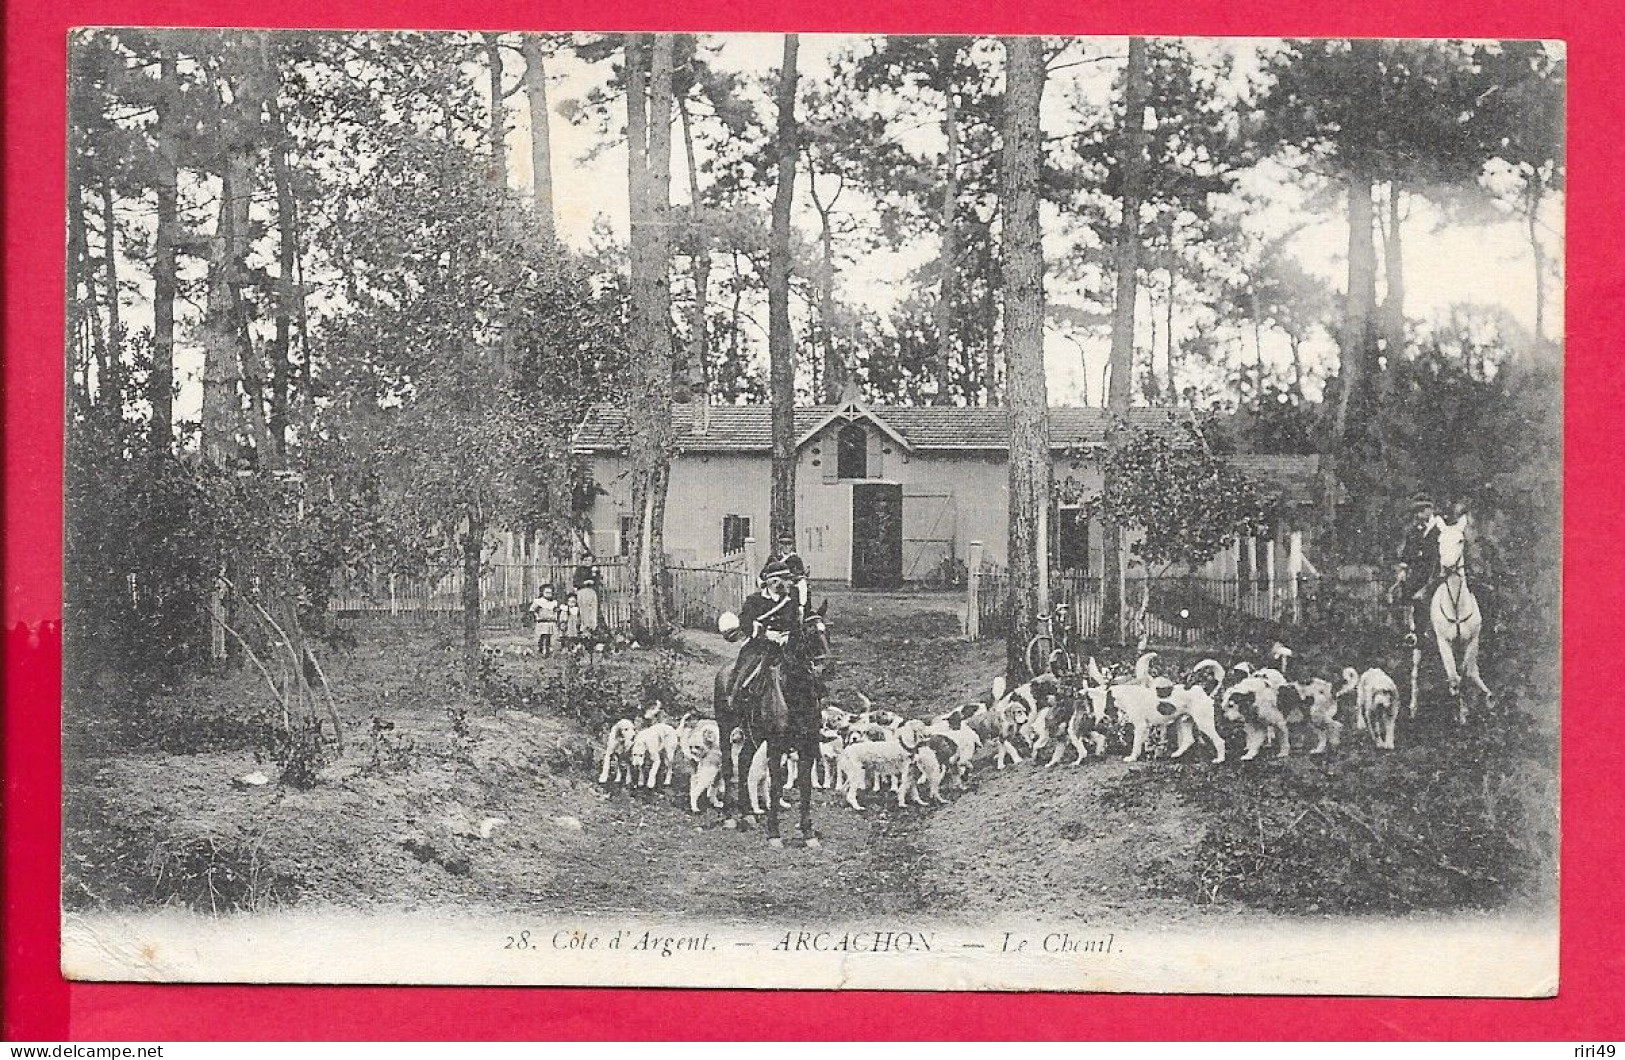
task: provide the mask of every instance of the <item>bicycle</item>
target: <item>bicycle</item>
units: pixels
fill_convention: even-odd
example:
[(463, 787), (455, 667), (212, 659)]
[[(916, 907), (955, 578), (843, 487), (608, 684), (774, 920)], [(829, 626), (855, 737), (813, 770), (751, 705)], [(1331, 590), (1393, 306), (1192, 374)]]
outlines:
[(1069, 605), (1060, 602), (1050, 613), (1039, 615), (1036, 620), (1039, 630), (1027, 643), (1024, 657), (1030, 676), (1035, 678), (1045, 673), (1051, 673), (1061, 676), (1073, 672), (1074, 661), (1069, 649), (1071, 638), (1070, 629), (1067, 620)]

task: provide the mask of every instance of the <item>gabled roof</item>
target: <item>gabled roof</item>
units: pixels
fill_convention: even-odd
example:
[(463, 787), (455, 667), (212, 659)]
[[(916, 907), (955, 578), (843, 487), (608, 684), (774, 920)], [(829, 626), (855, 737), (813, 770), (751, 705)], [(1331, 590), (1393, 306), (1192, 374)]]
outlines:
[[(798, 447), (844, 414), (865, 416), (907, 450), (940, 452), (1006, 450), (1009, 443), (1009, 409), (1003, 408), (856, 406), (847, 404), (801, 407), (794, 410)], [(690, 403), (673, 406), (675, 444), (680, 453), (769, 453), (771, 449), (771, 412), (767, 405), (711, 405), (702, 422), (697, 404)], [(1088, 407), (1062, 407), (1049, 409), (1051, 448), (1058, 451), (1103, 446), (1112, 420), (1104, 409)], [(602, 405), (591, 412), (575, 436), (575, 450), (580, 453), (625, 451), (630, 430), (624, 410)], [(1127, 415), (1133, 427), (1158, 431), (1175, 440), (1185, 437), (1178, 423), (1191, 414), (1187, 409), (1134, 408)]]
[(858, 420), (868, 420), (907, 451), (913, 447), (908, 440), (869, 407), (854, 397), (849, 397), (805, 430), (798, 432), (795, 445), (797, 450), (834, 422), (843, 424)]

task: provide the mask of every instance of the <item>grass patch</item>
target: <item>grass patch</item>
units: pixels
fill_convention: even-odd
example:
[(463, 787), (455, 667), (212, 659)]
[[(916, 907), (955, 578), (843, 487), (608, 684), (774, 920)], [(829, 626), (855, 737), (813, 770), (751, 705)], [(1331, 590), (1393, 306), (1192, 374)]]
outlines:
[(1131, 773), (1119, 779), (1107, 798), (1120, 806), (1134, 803), (1146, 783), (1166, 787), (1207, 822), (1188, 864), (1160, 864), (1152, 870), (1155, 892), (1201, 904), (1235, 903), (1279, 913), (1364, 913), (1495, 908), (1551, 894), (1557, 850), (1556, 789), (1553, 748), (1497, 725), (1482, 725), (1462, 732), (1440, 728), (1429, 738), (1437, 746), (1404, 748), (1390, 755), (1359, 750), (1334, 757), (1269, 760), (1204, 769), (1176, 769)]

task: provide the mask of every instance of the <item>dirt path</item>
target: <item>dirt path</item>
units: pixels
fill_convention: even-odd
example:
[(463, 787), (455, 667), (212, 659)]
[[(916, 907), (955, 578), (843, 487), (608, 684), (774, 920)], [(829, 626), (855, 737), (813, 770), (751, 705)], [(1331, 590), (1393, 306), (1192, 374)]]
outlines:
[[(587, 912), (650, 910), (727, 919), (770, 914), (816, 918), (909, 913), (1045, 912), (1084, 915), (1141, 907), (1162, 916), (1164, 904), (1148, 898), (1138, 872), (1156, 858), (1178, 856), (1200, 836), (1200, 829), (1171, 797), (1148, 807), (1113, 807), (1101, 795), (1132, 768), (1120, 762), (1091, 761), (1083, 767), (1046, 770), (1024, 765), (999, 773), (985, 763), (966, 791), (953, 791), (949, 806), (899, 808), (888, 798), (869, 796), (865, 814), (852, 811), (832, 793), (815, 792), (815, 820), (824, 848), (769, 850), (758, 827), (726, 831), (715, 814), (689, 815), (681, 776), (671, 793), (604, 792), (578, 778), (550, 796), (511, 795), (510, 824), (492, 844), (493, 857), (477, 859), (491, 896), (523, 897), (552, 907)], [(958, 596), (836, 592), (830, 605), (840, 663), (831, 681), (831, 701), (855, 708), (860, 691), (876, 704), (912, 716), (931, 714), (984, 694), (999, 664), (1000, 642), (966, 643), (961, 638)], [(731, 651), (720, 639), (690, 634), (685, 639), (702, 653)], [(561, 804), (583, 825), (579, 833), (551, 823)]]
[[(598, 785), (590, 757), (596, 739), (544, 706), (508, 711), (441, 703), (457, 693), (442, 673), (451, 665), (439, 645), (379, 638), (336, 665), (352, 733), (371, 731), (371, 759), (361, 741), (308, 792), (277, 785), (242, 791), (229, 781), (264, 765), (244, 751), (106, 753), (78, 759), (68, 789), (69, 855), (65, 898), (71, 906), (178, 902), (208, 909), (291, 901), (364, 905), (472, 904), (579, 912), (648, 911), (727, 919), (772, 913), (818, 917), (907, 912), (941, 904), (974, 906), (987, 860), (944, 856), (942, 828), (969, 830), (978, 849), (999, 837), (977, 828), (974, 804), (1004, 805), (972, 791), (962, 809), (903, 808), (874, 795), (867, 813), (850, 811), (833, 793), (815, 792), (815, 818), (824, 849), (770, 850), (757, 827), (726, 831), (716, 813), (689, 814), (682, 768), (672, 789), (658, 792), (607, 791)], [(831, 701), (856, 707), (860, 690), (877, 704), (912, 716), (936, 712), (982, 692), (996, 666), (998, 644), (968, 645), (960, 639), (959, 597), (950, 595), (835, 593), (830, 596), (840, 663), (832, 679)], [(717, 637), (693, 633), (676, 675), (686, 709), (702, 707), (712, 665), (734, 649)], [(176, 710), (240, 710), (253, 685), (220, 681), (194, 689)], [(559, 663), (509, 657), (502, 664), (516, 677)], [(643, 666), (635, 651), (615, 665)]]
[[(1512, 817), (1556, 791), (1554, 779), (1487, 742), (1476, 752), (1484, 779), (1462, 771), (1462, 746), (1452, 744), (1453, 771), (1441, 771), (1438, 749), (1421, 743), (1380, 759), (1363, 747), (1335, 757), (1221, 765), (1091, 758), (1080, 766), (995, 768), (986, 759), (946, 806), (901, 808), (874, 794), (859, 814), (828, 792), (815, 792), (815, 820), (824, 848), (770, 850), (759, 828), (725, 830), (716, 812), (689, 813), (683, 765), (668, 791), (610, 791), (596, 783), (600, 723), (583, 726), (560, 709), (560, 661), (506, 654), (500, 664), (512, 687), (535, 690), (498, 704), (469, 698), (454, 682), (455, 651), (449, 633), (372, 633), (332, 667), (352, 745), (312, 789), (233, 787), (232, 778), (274, 768), (224, 725), (263, 695), (248, 673), (202, 681), (156, 709), (193, 727), (195, 747), (129, 751), (74, 728), (65, 801), (64, 903), (71, 909), (180, 905), (209, 912), (289, 906), (521, 909), (592, 915), (632, 912), (732, 921), (771, 916), (834, 920), (872, 915), (1099, 917), (1126, 924), (1269, 915), (1254, 906), (1293, 911), (1467, 907), (1482, 902), (1477, 889), (1461, 887), (1461, 866), (1484, 861), (1497, 880), (1519, 861), (1539, 880), (1541, 850), (1556, 847), (1550, 820)], [(856, 708), (860, 691), (878, 706), (921, 717), (985, 696), (1001, 663), (1002, 642), (963, 642), (957, 594), (830, 593), (836, 667), (829, 700)], [(681, 653), (621, 652), (591, 674), (616, 714), (631, 714), (657, 675), (680, 711), (708, 709), (711, 669), (735, 649), (714, 635), (688, 633)], [(1444, 869), (1415, 854), (1448, 840), (1417, 807), (1447, 796), (1501, 846), (1480, 842), (1449, 851)], [(1388, 814), (1394, 837), (1382, 841), (1303, 812), (1320, 801)], [(1319, 866), (1310, 889), (1293, 858)]]

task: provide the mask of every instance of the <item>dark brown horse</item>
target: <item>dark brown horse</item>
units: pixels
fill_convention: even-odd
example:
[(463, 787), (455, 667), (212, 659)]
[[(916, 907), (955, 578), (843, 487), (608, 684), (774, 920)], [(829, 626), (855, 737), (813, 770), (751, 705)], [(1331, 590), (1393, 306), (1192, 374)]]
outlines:
[(730, 696), (737, 659), (718, 668), (714, 682), (714, 709), (720, 734), (730, 734), (739, 726), (747, 737), (737, 759), (724, 754), (723, 775), (726, 827), (737, 827), (742, 808), (748, 805), (746, 787), (750, 763), (758, 744), (766, 744), (764, 753), (768, 766), (766, 829), (771, 846), (782, 846), (778, 819), (780, 798), (786, 786), (785, 754), (795, 751), (799, 760), (796, 787), (800, 795), (800, 829), (802, 839), (809, 848), (820, 845), (812, 826), (812, 764), (817, 761), (824, 674), (833, 663), (828, 633), (827, 602), (802, 616), (782, 650), (779, 665), (783, 680), (783, 701), (786, 711), (778, 711), (767, 691), (765, 673), (756, 679), (755, 687), (743, 691), (737, 703)]

